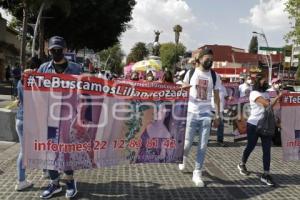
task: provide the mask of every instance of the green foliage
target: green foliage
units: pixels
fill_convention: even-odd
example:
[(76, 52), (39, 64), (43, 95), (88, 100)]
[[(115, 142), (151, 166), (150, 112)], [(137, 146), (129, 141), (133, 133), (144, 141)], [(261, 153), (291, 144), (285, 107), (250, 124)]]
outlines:
[(134, 45), (134, 46), (131, 50), (127, 58), (127, 63), (133, 62), (137, 62), (145, 59), (149, 54), (149, 52), (147, 48), (145, 43), (141, 42), (139, 42)]
[(104, 68), (104, 66), (106, 70), (110, 70), (112, 73), (121, 74), (123, 71), (122, 60), (124, 56), (124, 54), (122, 51), (119, 43), (118, 43), (113, 46), (100, 52), (99, 53), (100, 59), (102, 63), (103, 66), (101, 67)]
[(160, 56), (162, 63), (162, 65), (163, 69), (167, 68), (167, 69), (172, 71), (173, 66), (179, 61), (179, 56), (183, 56), (186, 50), (186, 48), (183, 44), (179, 43), (177, 46), (175, 43), (169, 42), (171, 43), (167, 43), (161, 44), (160, 51)]
[(285, 35), (285, 39), (288, 43), (291, 39), (293, 43), (300, 44), (300, 5), (300, 0), (288, 0), (285, 4), (286, 8), (284, 10), (288, 12), (290, 20), (292, 21), (293, 25), (291, 26), (292, 30)]
[[(51, 5), (47, 3), (46, 9), (43, 13), (43, 16), (46, 16), (44, 24), (45, 30), (45, 38), (49, 38), (54, 35), (59, 35), (65, 38), (70, 49), (80, 49), (86, 47), (95, 50), (101, 50), (109, 47), (118, 42), (118, 38), (122, 32), (124, 32), (128, 26), (127, 23), (132, 19), (131, 14), (133, 8), (135, 4), (135, 0), (86, 0), (66, 1), (68, 0), (51, 0), (52, 4)], [(22, 21), (23, 0), (0, 0), (0, 6), (9, 10), (18, 20)], [(36, 23), (39, 7), (44, 0), (27, 0), (29, 7), (29, 23)]]
[(253, 36), (251, 39), (249, 46), (249, 51), (248, 49), (249, 53), (257, 54), (258, 50), (258, 41), (257, 36)]

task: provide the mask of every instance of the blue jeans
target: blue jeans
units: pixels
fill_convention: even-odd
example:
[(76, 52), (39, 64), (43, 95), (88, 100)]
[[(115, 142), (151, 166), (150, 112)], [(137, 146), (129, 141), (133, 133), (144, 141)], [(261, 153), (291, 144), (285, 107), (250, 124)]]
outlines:
[[(59, 172), (56, 170), (48, 170), (49, 175), (51, 180), (54, 181), (59, 181)], [(69, 176), (73, 176), (74, 172), (73, 170), (68, 170), (70, 171), (64, 171), (65, 174)]]
[(259, 137), (261, 138), (263, 154), (263, 167), (264, 171), (268, 171), (270, 170), (271, 150), (272, 137), (260, 136), (256, 131), (256, 126), (251, 124), (247, 123), (247, 138), (248, 140), (247, 145), (243, 153), (242, 161), (245, 165), (251, 153), (254, 149), (257, 143), (257, 141)]
[(203, 167), (207, 146), (211, 128), (212, 115), (207, 113), (197, 114), (192, 113), (188, 112), (187, 118), (186, 129), (185, 137), (184, 150), (184, 156), (188, 156), (189, 153), (192, 146), (192, 145), (194, 138), (196, 132), (199, 132), (200, 136), (199, 139), (199, 143), (197, 148), (197, 152), (195, 166), (195, 170), (201, 170)]
[(18, 180), (20, 182), (25, 181), (25, 169), (23, 165), (23, 147), (24, 143), (23, 142), (24, 140), (23, 135), (23, 121), (18, 119), (16, 119), (16, 129), (18, 136), (20, 144), (20, 150), (19, 155), (17, 160), (17, 164)]
[(217, 141), (219, 142), (223, 142), (224, 138), (224, 124), (223, 113), (220, 119), (220, 123), (217, 129)]

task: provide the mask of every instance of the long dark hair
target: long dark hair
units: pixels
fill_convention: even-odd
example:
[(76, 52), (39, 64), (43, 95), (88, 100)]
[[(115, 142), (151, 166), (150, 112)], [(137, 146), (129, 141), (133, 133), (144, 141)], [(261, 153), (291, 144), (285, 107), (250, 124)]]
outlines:
[(254, 84), (252, 88), (253, 91), (265, 92), (267, 88), (266, 89), (264, 85), (262, 86), (260, 82), (261, 82), (262, 79), (266, 79), (266, 78), (264, 74), (258, 74), (255, 79), (254, 82)]
[(163, 82), (174, 83), (172, 72), (168, 70), (168, 71), (165, 72), (162, 78), (162, 80)]

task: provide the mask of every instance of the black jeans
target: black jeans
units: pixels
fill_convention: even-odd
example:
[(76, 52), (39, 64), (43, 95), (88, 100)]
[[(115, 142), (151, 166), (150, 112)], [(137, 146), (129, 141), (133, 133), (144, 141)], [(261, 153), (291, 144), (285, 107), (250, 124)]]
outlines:
[(270, 137), (260, 136), (256, 131), (256, 126), (251, 124), (247, 123), (247, 138), (248, 140), (247, 145), (243, 153), (242, 162), (245, 163), (246, 163), (251, 153), (254, 149), (257, 143), (257, 141), (259, 137), (261, 138), (263, 154), (263, 167), (264, 171), (269, 171), (270, 169), (271, 151), (272, 137)]
[[(59, 178), (59, 174), (58, 171), (54, 170), (48, 170), (49, 174), (51, 180), (57, 180)], [(65, 171), (63, 172), (67, 175), (73, 175), (74, 173), (74, 171), (70, 170), (69, 171)]]

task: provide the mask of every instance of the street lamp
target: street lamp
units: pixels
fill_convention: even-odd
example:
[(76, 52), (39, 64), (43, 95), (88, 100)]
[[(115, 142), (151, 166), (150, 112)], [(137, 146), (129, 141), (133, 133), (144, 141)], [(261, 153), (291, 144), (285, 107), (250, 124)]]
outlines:
[[(269, 52), (270, 62), (268, 60), (268, 66), (269, 64), (268, 71), (269, 75), (268, 80), (269, 85), (271, 85), (272, 75), (272, 58), (270, 53)], [(269, 44), (266, 37), (264, 33), (261, 33), (254, 31), (251, 33), (256, 34), (262, 36), (266, 43), (268, 48), (269, 48)]]

